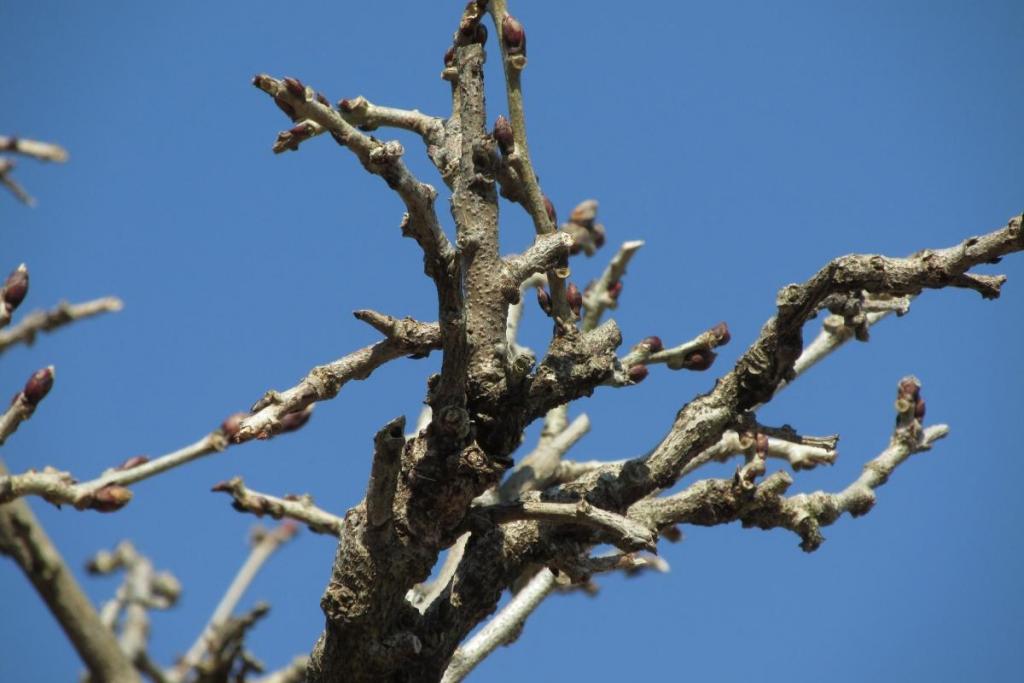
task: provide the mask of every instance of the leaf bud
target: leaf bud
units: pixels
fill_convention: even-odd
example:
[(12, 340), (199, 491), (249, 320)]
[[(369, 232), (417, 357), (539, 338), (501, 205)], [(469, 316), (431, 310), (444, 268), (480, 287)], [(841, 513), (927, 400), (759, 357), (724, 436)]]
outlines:
[(220, 429), (229, 442), (234, 442), (240, 430), (242, 422), (250, 414), (243, 412), (236, 412), (226, 418), (221, 424)]
[(126, 505), (132, 499), (133, 495), (131, 491), (125, 487), (118, 485), (108, 485), (101, 488), (91, 495), (87, 506), (91, 509), (101, 512), (106, 513), (117, 511)]
[(11, 272), (4, 284), (2, 291), (3, 301), (7, 306), (9, 310), (13, 310), (17, 308), (24, 299), (27, 293), (29, 284), (29, 274), (25, 264), (21, 264), (18, 268)]
[(496, 120), (494, 125), (493, 136), (503, 154), (509, 154), (513, 151), (515, 146), (514, 139), (514, 134), (509, 120), (503, 115), (499, 115)]
[(727, 323), (723, 321), (712, 327), (710, 331), (717, 340), (717, 345), (727, 345), (731, 339), (731, 335)]
[(288, 92), (297, 97), (304, 97), (305, 93), (305, 86), (298, 79), (291, 77), (284, 77), (283, 83)]
[(712, 365), (717, 355), (712, 350), (697, 350), (690, 353), (684, 358), (683, 363), (684, 368), (695, 371), (703, 371), (709, 369)]
[(526, 54), (526, 35), (523, 25), (511, 15), (506, 15), (502, 22), (502, 36), (507, 54)]
[(656, 353), (664, 349), (663, 343), (659, 336), (649, 336), (641, 341), (640, 343), (648, 347), (650, 353)]
[(637, 364), (630, 367), (627, 374), (631, 382), (635, 384), (644, 380), (648, 376), (649, 371), (646, 365), (641, 364)]
[(312, 412), (311, 408), (307, 408), (302, 410), (286, 414), (280, 420), (280, 433), (296, 431), (305, 425), (310, 419)]
[(30, 406), (35, 406), (46, 396), (53, 386), (54, 378), (54, 369), (52, 365), (35, 372), (27, 381), (22, 392), (25, 400)]
[(617, 300), (621, 294), (623, 287), (622, 281), (617, 281), (612, 285), (608, 288), (607, 293), (609, 297), (612, 301), (617, 301)]
[(552, 312), (552, 306), (550, 296), (544, 288), (538, 286), (537, 291), (537, 299), (540, 307), (546, 315), (550, 316)]
[(548, 197), (544, 195), (543, 199), (546, 212), (549, 219), (553, 225), (557, 225), (557, 216), (556, 211), (552, 203)]
[(149, 457), (144, 455), (137, 455), (129, 458), (124, 461), (115, 468), (115, 470), (122, 471), (132, 469), (150, 461)]
[(572, 311), (575, 315), (579, 315), (583, 303), (582, 294), (575, 283), (569, 283), (566, 292), (566, 300)]

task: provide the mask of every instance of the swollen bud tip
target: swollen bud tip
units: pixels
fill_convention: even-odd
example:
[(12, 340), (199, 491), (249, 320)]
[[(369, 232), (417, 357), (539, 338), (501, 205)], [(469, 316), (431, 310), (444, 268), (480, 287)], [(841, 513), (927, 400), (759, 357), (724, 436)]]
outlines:
[(305, 91), (305, 86), (298, 79), (291, 77), (287, 77), (283, 79), (284, 85), (288, 92), (297, 97), (304, 97)]
[(513, 131), (509, 120), (503, 115), (499, 115), (496, 120), (494, 126), (493, 135), (502, 153), (507, 155), (513, 151), (515, 145)]
[(582, 307), (583, 302), (582, 295), (580, 291), (575, 283), (569, 283), (566, 290), (566, 299), (569, 306), (573, 313), (578, 316)]
[(505, 44), (506, 52), (511, 55), (518, 54), (526, 55), (526, 35), (523, 25), (516, 18), (511, 15), (506, 15), (502, 22), (502, 37)]
[(120, 509), (130, 502), (133, 496), (132, 492), (128, 489), (122, 486), (116, 485), (109, 485), (100, 489), (93, 493), (88, 507), (99, 512), (113, 512)]
[(549, 219), (553, 225), (557, 225), (557, 215), (554, 207), (552, 203), (548, 197), (544, 195), (543, 199), (546, 212)]
[(646, 365), (638, 364), (629, 368), (627, 374), (631, 382), (638, 383), (644, 380), (649, 375), (649, 371)]
[(144, 455), (137, 455), (127, 459), (115, 468), (115, 470), (122, 471), (132, 469), (141, 465), (148, 463), (150, 459)]
[(30, 406), (35, 406), (46, 396), (53, 386), (54, 378), (54, 370), (53, 365), (35, 372), (27, 381), (22, 392), (25, 400)]
[(640, 343), (648, 347), (650, 353), (656, 353), (664, 349), (663, 343), (659, 336), (651, 336), (642, 340)]
[(728, 344), (731, 339), (731, 335), (727, 324), (723, 321), (711, 328), (712, 333), (718, 341), (718, 345), (723, 345)]
[(683, 367), (690, 370), (697, 371), (703, 371), (709, 369), (712, 365), (716, 357), (715, 352), (708, 350), (701, 350), (692, 352), (686, 356), (683, 362)]
[(552, 312), (552, 307), (550, 297), (546, 290), (541, 287), (537, 287), (537, 299), (540, 307), (546, 315), (550, 316)]
[(25, 264), (22, 264), (10, 274), (4, 284), (2, 291), (3, 300), (10, 310), (17, 308), (19, 304), (23, 301), (27, 293), (29, 284), (29, 277), (28, 270)]
[(286, 414), (280, 420), (280, 433), (296, 431), (305, 425), (309, 420), (312, 414), (312, 409), (309, 408)]

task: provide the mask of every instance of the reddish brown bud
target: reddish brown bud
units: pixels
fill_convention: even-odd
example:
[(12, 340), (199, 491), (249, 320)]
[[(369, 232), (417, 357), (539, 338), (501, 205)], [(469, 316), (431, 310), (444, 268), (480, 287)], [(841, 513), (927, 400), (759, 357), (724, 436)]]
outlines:
[(292, 120), (296, 119), (297, 115), (293, 107), (289, 103), (278, 97), (274, 97), (274, 102), (282, 112)]
[(494, 125), (494, 129), (492, 134), (503, 154), (508, 154), (512, 152), (515, 146), (514, 139), (514, 134), (509, 120), (503, 115), (499, 115), (496, 120)]
[(305, 124), (299, 124), (288, 131), (289, 134), (295, 138), (300, 139), (307, 139), (310, 135), (310, 128)]
[(338, 109), (345, 113), (351, 113), (354, 109), (354, 101), (347, 99), (343, 99), (338, 102)]
[(454, 66), (455, 62), (456, 49), (454, 45), (448, 48), (445, 53), (443, 59), (445, 67), (450, 67)]
[(537, 299), (540, 307), (546, 315), (551, 316), (552, 308), (550, 297), (545, 288), (537, 287)]
[(236, 412), (225, 419), (221, 424), (220, 428), (225, 437), (230, 441), (235, 441), (240, 429), (242, 421), (250, 414), (243, 412)]
[(23, 389), (24, 400), (31, 406), (35, 406), (46, 396), (53, 386), (54, 378), (54, 369), (52, 365), (48, 367), (38, 370), (28, 379)]
[(149, 457), (144, 455), (139, 455), (128, 458), (115, 468), (115, 469), (119, 471), (129, 470), (149, 462)]
[(646, 365), (640, 364), (631, 366), (627, 373), (631, 382), (638, 383), (644, 380), (649, 375), (649, 371)]
[(507, 54), (526, 54), (526, 35), (523, 25), (511, 15), (506, 15), (502, 22), (502, 35)]
[(266, 76), (263, 74), (257, 74), (253, 76), (251, 83), (256, 87), (261, 89), (265, 81)]
[(91, 496), (87, 506), (91, 509), (105, 513), (117, 511), (126, 505), (132, 499), (133, 495), (131, 491), (123, 486), (115, 485), (108, 485), (98, 490)]
[(703, 371), (709, 369), (712, 365), (717, 355), (712, 350), (699, 350), (692, 352), (685, 357), (683, 363), (684, 368), (695, 371)]
[(578, 241), (575, 238), (571, 244), (570, 243), (569, 250), (569, 255), (577, 255), (582, 251), (582, 247)]
[(580, 310), (583, 302), (581, 293), (575, 283), (569, 283), (566, 292), (566, 299), (572, 311), (575, 315), (579, 315)]
[(27, 293), (29, 284), (29, 276), (26, 264), (22, 264), (10, 274), (4, 284), (2, 292), (3, 300), (10, 310), (15, 310), (24, 299)]
[(474, 34), (471, 42), (478, 43), (482, 45), (486, 43), (488, 32), (487, 27), (481, 23), (477, 23)]
[(923, 421), (925, 414), (926, 410), (926, 406), (925, 402), (923, 398), (919, 398), (915, 405), (914, 417), (919, 421)]
[(919, 397), (920, 385), (916, 378), (908, 377), (900, 381), (898, 388), (898, 396), (911, 398), (915, 400)]
[(284, 85), (288, 92), (297, 97), (305, 97), (305, 86), (297, 79), (290, 77), (283, 78)]
[(591, 233), (595, 248), (600, 248), (604, 245), (606, 238), (606, 233), (603, 225), (597, 224), (592, 227)]
[(557, 215), (554, 207), (552, 203), (548, 197), (544, 195), (543, 199), (546, 212), (548, 217), (552, 224), (557, 225)]
[(608, 289), (607, 293), (610, 299), (616, 302), (621, 294), (623, 288), (623, 284), (620, 280), (611, 285)]
[(311, 409), (306, 409), (286, 414), (280, 420), (281, 427), (280, 431), (284, 433), (298, 430), (308, 422), (312, 413)]
[(760, 432), (756, 434), (755, 441), (755, 453), (763, 457), (767, 455), (769, 442), (766, 434)]
[(731, 336), (727, 324), (723, 321), (712, 327), (710, 331), (718, 341), (718, 345), (723, 345), (728, 344), (731, 339)]
[(640, 343), (648, 347), (648, 348), (651, 353), (656, 353), (664, 349), (663, 343), (659, 336), (651, 336), (642, 340)]
[(683, 537), (683, 533), (678, 526), (673, 525), (664, 528), (659, 532), (661, 536), (670, 542), (675, 543), (681, 541)]
[(235, 485), (235, 480), (224, 480), (214, 484), (211, 488), (211, 492), (233, 492)]
[(329, 108), (332, 107), (327, 97), (319, 92), (315, 92), (315, 99), (321, 104)]

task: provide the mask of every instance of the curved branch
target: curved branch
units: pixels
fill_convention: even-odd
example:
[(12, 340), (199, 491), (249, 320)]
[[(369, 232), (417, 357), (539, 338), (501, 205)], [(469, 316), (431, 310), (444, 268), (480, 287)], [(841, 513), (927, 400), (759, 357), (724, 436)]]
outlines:
[(329, 364), (315, 367), (295, 386), (283, 392), (270, 391), (252, 407), (252, 414), (242, 420), (233, 438), (234, 442), (243, 442), (255, 438), (268, 438), (282, 429), (284, 417), (307, 408), (313, 403), (334, 398), (348, 381), (365, 379), (380, 365), (403, 356), (423, 357), (441, 346), (441, 334), (437, 324), (422, 323), (409, 319), (400, 320), (367, 311), (357, 311), (356, 316), (369, 322), (376, 328), (389, 335), (387, 339), (349, 354)]

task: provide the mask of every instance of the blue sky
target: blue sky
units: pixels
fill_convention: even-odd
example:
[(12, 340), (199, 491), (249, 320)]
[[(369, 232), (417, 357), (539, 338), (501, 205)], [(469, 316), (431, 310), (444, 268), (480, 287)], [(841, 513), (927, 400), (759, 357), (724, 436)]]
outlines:
[[(191, 442), (271, 388), (287, 388), (309, 369), (373, 341), (376, 333), (349, 315), (358, 307), (433, 320), (433, 298), (414, 242), (399, 238), (400, 202), (329, 139), (277, 157), (269, 149), (286, 119), (249, 81), (255, 72), (297, 76), (335, 99), (363, 94), (374, 102), (445, 115), (449, 88), (438, 76), (460, 3), (195, 3), (5, 2), (0, 19), (9, 29), (0, 49), (5, 94), (0, 133), (57, 140), (72, 153), (65, 167), (21, 161), (17, 176), (40, 201), (31, 211), (0, 195), (4, 272), (27, 261), (33, 280), (24, 310), (109, 294), (122, 296), (126, 310), (5, 353), (0, 364), (0, 388), (12, 394), (39, 366), (57, 365), (57, 384), (37, 413), (2, 449), (11, 470), (53, 465), (86, 479), (136, 453), (161, 454)], [(999, 227), (1024, 207), (1023, 53), (1018, 45), (1024, 6), (1016, 2), (659, 3), (657, 11), (608, 2), (512, 2), (529, 35), (529, 65), (524, 77), (531, 151), (545, 189), (564, 217), (577, 201), (596, 196), (611, 248), (627, 238), (648, 240), (630, 270), (616, 318), (628, 343), (654, 333), (675, 344), (724, 319), (734, 332), (715, 369), (728, 368), (771, 313), (777, 288), (805, 278), (834, 256), (855, 251), (901, 255)], [(724, 681), (1003, 680), (1014, 678), (1024, 626), (1022, 461), (1018, 435), (1024, 322), (1024, 256), (983, 270), (1010, 275), (1002, 300), (990, 303), (967, 291), (925, 292), (907, 317), (879, 324), (869, 345), (850, 345), (796, 383), (760, 414), (764, 423), (790, 423), (806, 433), (842, 433), (838, 464), (798, 476), (794, 490), (842, 489), (888, 441), (897, 379), (912, 372), (923, 380), (929, 421), (950, 423), (951, 437), (897, 470), (870, 515), (827, 528), (825, 546), (806, 556), (792, 534), (726, 527), (688, 530), (685, 542), (663, 547), (673, 572), (634, 579), (603, 577), (601, 597), (555, 596), (541, 607), (514, 646), (496, 653), (477, 673), (478, 680), (618, 680), (639, 675)], [(115, 515), (58, 511), (35, 499), (31, 504), (77, 573), (91, 553), (127, 537), (186, 587), (179, 607), (153, 617), (153, 654), (165, 664), (187, 649), (244, 557), (251, 517), (237, 514), (209, 485), (238, 473), (260, 491), (312, 493), (322, 507), (341, 513), (364, 494), (373, 431), (399, 413), (414, 419), (437, 358), (396, 361), (320, 408), (307, 428), (289, 437), (237, 448), (136, 486), (132, 505)], [(249, 646), (273, 668), (308, 650), (323, 625), (318, 603), (335, 549), (330, 539), (305, 533), (271, 560), (244, 602), (268, 599), (273, 608)], [(584, 459), (633, 457), (656, 443), (683, 402), (710, 387), (716, 373), (674, 373), (658, 367), (642, 385), (626, 390), (604, 390), (570, 408), (590, 415), (594, 427), (573, 454)], [(0, 680), (72, 680), (81, 667), (55, 623), (11, 563), (0, 561)], [(533, 232), (523, 211), (503, 204), (503, 246), (513, 252), (528, 246)], [(398, 134), (419, 177), (441, 187), (417, 140)], [(488, 118), (507, 110), (492, 41)], [(573, 268), (583, 282), (599, 272), (612, 249)], [(116, 582), (81, 578), (97, 603), (112, 595)], [(540, 347), (547, 327), (531, 309), (524, 338)]]

